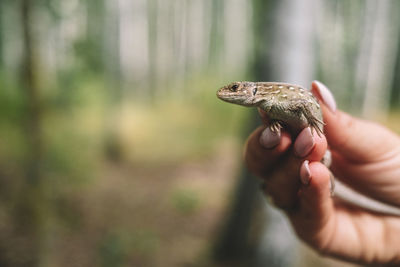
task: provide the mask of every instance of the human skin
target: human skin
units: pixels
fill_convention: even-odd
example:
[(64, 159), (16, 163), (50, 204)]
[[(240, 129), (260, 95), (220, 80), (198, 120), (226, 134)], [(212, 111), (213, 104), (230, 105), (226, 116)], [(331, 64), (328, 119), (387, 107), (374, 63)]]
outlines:
[[(312, 92), (320, 101), (325, 123), (324, 136), (320, 136), (306, 128), (293, 140), (291, 134), (283, 130), (280, 135), (274, 134), (265, 126), (260, 127), (251, 134), (246, 144), (245, 161), (250, 171), (262, 179), (264, 192), (274, 204), (285, 212), (300, 239), (322, 254), (362, 264), (400, 264), (400, 217), (377, 214), (348, 205), (331, 197), (330, 188), (330, 172), (347, 184), (368, 195), (382, 201), (400, 206), (400, 138), (389, 130), (375, 123), (358, 119), (336, 109), (336, 105), (332, 96), (327, 88), (319, 82), (312, 82)], [(320, 162), (329, 144), (332, 155), (332, 165), (330, 170)], [(261, 117), (267, 126), (268, 119), (265, 113), (261, 111)]]

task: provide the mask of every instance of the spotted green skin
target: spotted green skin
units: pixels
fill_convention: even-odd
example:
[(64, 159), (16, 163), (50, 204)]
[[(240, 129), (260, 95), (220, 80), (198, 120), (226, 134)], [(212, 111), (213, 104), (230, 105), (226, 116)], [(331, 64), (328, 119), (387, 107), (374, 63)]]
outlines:
[(258, 107), (266, 112), (271, 123), (270, 129), (275, 132), (284, 127), (293, 133), (298, 134), (303, 129), (309, 126), (319, 134), (323, 134), (323, 127), (322, 114), (319, 103), (310, 91), (298, 85), (276, 82), (252, 82), (244, 81), (242, 82), (233, 82), (221, 88), (217, 91), (217, 97), (224, 101), (235, 104), (251, 107)]

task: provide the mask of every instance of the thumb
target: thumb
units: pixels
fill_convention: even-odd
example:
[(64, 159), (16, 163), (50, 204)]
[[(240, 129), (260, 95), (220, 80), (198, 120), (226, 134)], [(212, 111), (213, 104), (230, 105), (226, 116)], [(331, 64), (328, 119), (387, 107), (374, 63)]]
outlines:
[(312, 84), (312, 93), (320, 100), (325, 124), (325, 132), (329, 146), (332, 150), (337, 152), (349, 160), (357, 162), (365, 162), (383, 155), (392, 149), (394, 145), (399, 143), (398, 137), (385, 128), (377, 124), (359, 119), (355, 118), (344, 112), (337, 110), (335, 101), (333, 96), (327, 87), (320, 82), (314, 81)]

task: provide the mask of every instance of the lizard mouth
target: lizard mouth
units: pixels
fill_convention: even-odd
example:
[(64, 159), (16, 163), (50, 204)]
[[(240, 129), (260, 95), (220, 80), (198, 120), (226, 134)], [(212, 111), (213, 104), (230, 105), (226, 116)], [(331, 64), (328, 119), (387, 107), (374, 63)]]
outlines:
[(228, 91), (228, 92), (222, 88), (223, 89), (218, 90), (217, 93), (217, 97), (222, 100), (228, 102), (234, 102), (234, 100), (238, 97), (235, 94)]
[(224, 90), (224, 88), (222, 88), (218, 90), (216, 94), (219, 99), (224, 100), (227, 96), (229, 93)]

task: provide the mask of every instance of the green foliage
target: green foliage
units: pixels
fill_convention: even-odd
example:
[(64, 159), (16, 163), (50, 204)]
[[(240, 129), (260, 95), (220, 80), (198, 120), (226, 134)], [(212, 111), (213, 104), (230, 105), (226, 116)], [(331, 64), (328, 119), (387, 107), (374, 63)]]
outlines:
[(134, 231), (129, 231), (121, 229), (115, 229), (110, 233), (106, 234), (99, 243), (98, 254), (99, 256), (100, 266), (106, 267), (131, 266), (128, 260), (134, 256), (141, 260), (150, 259), (152, 258), (159, 247), (160, 239), (153, 231), (146, 229), (138, 229)]
[(115, 267), (124, 266), (126, 255), (126, 248), (123, 243), (123, 241), (119, 235), (114, 234), (110, 234), (105, 237), (100, 244), (99, 253), (100, 262), (100, 266), (107, 267)]
[(180, 189), (182, 190), (177, 190), (172, 194), (171, 198), (173, 206), (181, 213), (187, 215), (189, 215), (193, 213), (198, 209), (200, 204), (200, 200), (198, 195), (196, 191), (190, 190)]
[(137, 253), (141, 254), (144, 256), (150, 256), (155, 253), (158, 248), (159, 250), (160, 241), (160, 237), (153, 230), (147, 229), (137, 229), (137, 230), (130, 234), (128, 239), (130, 243), (131, 247), (131, 249)]
[(74, 43), (73, 48), (74, 55), (77, 61), (77, 65), (81, 71), (99, 74), (101, 74), (103, 70), (103, 57), (98, 55), (102, 55), (102, 48), (101, 44), (98, 39), (87, 39), (85, 40), (78, 40)]
[(1, 87), (0, 94), (0, 124), (8, 123), (9, 124), (17, 124), (21, 122), (23, 118), (24, 114), (24, 107), (25, 97), (21, 89), (17, 86), (16, 82), (7, 77), (7, 73), (3, 72), (0, 72), (0, 89)]

